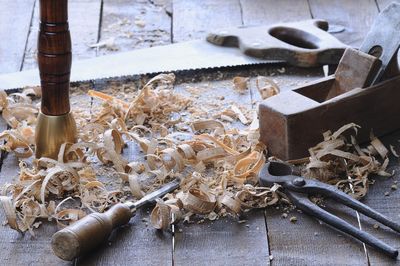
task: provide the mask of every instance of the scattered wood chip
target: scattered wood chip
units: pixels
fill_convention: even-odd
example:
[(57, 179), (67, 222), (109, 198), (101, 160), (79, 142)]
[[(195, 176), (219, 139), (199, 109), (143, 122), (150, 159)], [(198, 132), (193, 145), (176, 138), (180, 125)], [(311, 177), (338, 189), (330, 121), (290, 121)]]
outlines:
[(292, 216), (291, 218), (290, 216), (290, 222), (292, 223), (296, 223), (297, 221), (297, 217), (296, 216)]
[(383, 160), (384, 159), (385, 159), (388, 153), (388, 151), (386, 147), (383, 144), (378, 138), (374, 137), (371, 141), (371, 144), (379, 154)]
[(136, 19), (134, 22), (135, 25), (142, 28), (145, 27), (146, 23), (145, 21), (140, 19)]
[(286, 71), (285, 67), (281, 67), (283, 68), (277, 69), (277, 70), (280, 74), (284, 74)]
[(264, 76), (258, 76), (256, 80), (256, 86), (259, 92), (261, 97), (263, 100), (275, 95), (279, 93), (281, 91), (280, 90), (277, 84), (272, 80)]
[(99, 42), (98, 43), (89, 45), (90, 48), (105, 48), (110, 51), (118, 51), (119, 49), (115, 42), (115, 38), (113, 37), (111, 37), (107, 39)]
[(249, 122), (243, 113), (236, 105), (232, 105), (231, 107), (233, 111), (237, 116), (241, 122), (245, 125), (247, 125)]
[(394, 146), (392, 145), (390, 145), (390, 149), (393, 155), (398, 158), (400, 157), (399, 155), (395, 150)]
[(234, 77), (233, 80), (234, 89), (241, 94), (245, 94), (248, 90), (248, 84), (249, 78), (248, 78), (237, 76), (238, 77)]
[(392, 174), (385, 172), (389, 161), (388, 156), (388, 151), (377, 137), (373, 137), (369, 149), (363, 151), (359, 146), (354, 136), (351, 136), (350, 141), (343, 134), (351, 129), (357, 134), (358, 125), (351, 123), (342, 127), (333, 133), (329, 131), (324, 133), (324, 141), (309, 149), (310, 156), (309, 162), (302, 171), (303, 174), (309, 177), (318, 179), (324, 182), (334, 185), (358, 199), (364, 197), (368, 190), (369, 182), (368, 178), (370, 174), (375, 174), (383, 176), (389, 176)]

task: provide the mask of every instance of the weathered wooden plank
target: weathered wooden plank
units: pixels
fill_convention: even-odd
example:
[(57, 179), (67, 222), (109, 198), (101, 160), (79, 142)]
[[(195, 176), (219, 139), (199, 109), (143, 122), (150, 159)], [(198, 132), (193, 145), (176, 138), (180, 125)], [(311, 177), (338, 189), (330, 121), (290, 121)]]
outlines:
[[(68, 2), (69, 8), (69, 22), (72, 41), (72, 46), (73, 60), (76, 60), (90, 58), (96, 56), (96, 50), (88, 46), (97, 43), (99, 36), (98, 36), (100, 24), (101, 8), (101, 0), (71, 0)], [(39, 1), (37, 1), (35, 7), (32, 23), (25, 52), (25, 57), (23, 63), (23, 68), (24, 70), (38, 67), (37, 66), (37, 43), (39, 24)]]
[(176, 266), (186, 265), (269, 265), (269, 256), (267, 242), (267, 235), (264, 218), (262, 211), (255, 211), (247, 215), (248, 222), (243, 223), (239, 223), (231, 218), (224, 218), (212, 222), (208, 221), (198, 225), (196, 224), (183, 225), (176, 229), (175, 238), (176, 244), (174, 261)]
[(234, 0), (216, 1), (212, 0), (198, 1), (174, 0), (173, 3), (173, 42), (179, 42), (189, 40), (204, 38), (209, 30), (213, 29), (233, 27), (242, 25), (241, 10), (239, 0)]
[(103, 244), (96, 250), (84, 257), (80, 258), (76, 261), (77, 265), (172, 265), (172, 235), (167, 232), (158, 231), (151, 226), (149, 221), (149, 217), (152, 207), (144, 207), (144, 209), (139, 210), (127, 225), (117, 229), (111, 236), (108, 242)]
[[(272, 259), (272, 264), (281, 265), (319, 265), (322, 263), (325, 265), (361, 265), (365, 264), (365, 259), (362, 245), (356, 241), (341, 237), (334, 231), (326, 226), (319, 224), (318, 221), (304, 214), (295, 211), (290, 213), (286, 219), (281, 218), (282, 211), (271, 208), (266, 210), (265, 214), (268, 233), (268, 240), (270, 252)], [(269, 1), (258, 1), (253, 7), (253, 1), (242, 0), (244, 24), (266, 24), (277, 23), (281, 21), (310, 19), (307, 1), (281, 1), (274, 1), (273, 4)], [(291, 67), (275, 66), (271, 66), (265, 74), (268, 77), (278, 84), (282, 91), (287, 90), (318, 78), (322, 76), (322, 69), (302, 69)], [(249, 82), (253, 106), (257, 108), (261, 98), (256, 86), (256, 81), (253, 75)], [(354, 212), (339, 213), (337, 209), (331, 209), (336, 214), (351, 220), (355, 225)], [(299, 222), (292, 224), (289, 220), (290, 216), (295, 216)], [(262, 10), (258, 15), (258, 9)]]
[[(172, 264), (172, 235), (168, 233), (163, 234), (155, 230), (148, 221), (150, 209), (146, 209), (138, 212), (128, 225), (115, 231), (109, 241), (88, 255), (80, 258), (74, 262), (65, 262), (59, 259), (52, 252), (50, 243), (52, 235), (57, 231), (56, 224), (45, 222), (35, 231), (37, 238), (32, 238), (27, 234), (24, 236), (6, 226), (0, 227), (0, 257), (7, 263), (11, 265), (106, 265), (114, 264), (117, 265), (168, 265)], [(0, 176), (0, 185), (7, 183), (13, 182), (18, 175), (18, 160), (12, 154), (8, 154), (3, 163), (3, 167)], [(86, 91), (92, 86), (88, 85), (77, 90), (72, 88), (71, 98), (72, 110), (86, 109), (91, 100)], [(124, 150), (123, 156), (129, 160), (137, 159), (139, 157), (144, 157), (140, 153), (138, 145), (129, 142), (130, 145)], [(0, 221), (4, 221), (5, 217), (2, 210), (0, 212)], [(5, 124), (0, 122), (0, 129), (5, 129)], [(110, 176), (101, 177), (100, 175), (99, 179), (105, 178), (108, 183)], [(98, 171), (101, 173), (105, 171)]]
[(400, 3), (400, 0), (377, 0), (377, 4), (380, 11), (381, 11), (386, 7), (393, 2), (395, 2)]
[[(52, 235), (58, 230), (54, 222), (50, 223), (43, 219), (42, 224), (39, 228), (34, 230), (36, 237), (31, 237), (29, 233), (22, 234), (15, 231), (7, 226), (0, 226), (0, 256), (3, 262), (10, 265), (73, 265), (73, 262), (64, 262), (53, 254), (50, 243)], [(15, 182), (19, 174), (18, 159), (12, 154), (8, 154), (3, 161), (0, 176), (0, 187), (7, 183)], [(87, 107), (87, 103), (90, 102), (90, 97), (87, 96), (85, 92), (72, 89), (72, 94), (71, 103), (73, 108), (80, 107)], [(1, 206), (0, 208), (0, 220), (2, 223), (5, 219), (5, 216)], [(4, 126), (0, 126), (0, 129), (3, 130)]]
[[(383, 214), (394, 221), (400, 224), (400, 171), (399, 160), (392, 156), (388, 170), (389, 172), (394, 171), (395, 174), (391, 177), (387, 178), (383, 177), (374, 177), (375, 183), (370, 186), (368, 193), (363, 201), (364, 204), (366, 204), (377, 211)], [(399, 233), (396, 232), (372, 219), (362, 216), (363, 225), (363, 229), (375, 236), (400, 251), (400, 244)], [(368, 250), (371, 265), (400, 265), (400, 259), (394, 260), (369, 247)], [(400, 146), (398, 141), (400, 138), (400, 132), (396, 132), (381, 139), (387, 147), (392, 144), (398, 152)], [(398, 187), (396, 190), (391, 188), (394, 185)], [(379, 228), (374, 228), (374, 225), (379, 225)], [(386, 197), (385, 193), (390, 193)]]
[[(35, 231), (36, 235), (34, 238), (28, 233), (22, 234), (6, 226), (0, 226), (0, 256), (4, 265), (56, 265), (72, 265), (71, 263), (65, 262), (52, 255), (50, 244), (50, 236), (57, 231), (56, 227), (45, 222), (40, 228)], [(2, 165), (0, 175), (0, 186), (3, 186), (4, 184), (13, 182), (18, 175), (18, 160), (14, 155), (2, 153)], [(0, 122), (0, 131), (6, 130), (7, 126), (4, 120), (1, 117)], [(1, 206), (0, 209), (0, 222), (7, 220)]]
[[(269, 257), (268, 244), (264, 216), (262, 211), (249, 213), (248, 221), (244, 224), (239, 224), (236, 220), (225, 218), (215, 221), (198, 224), (194, 223), (187, 225), (182, 225), (181, 230), (177, 228), (175, 232), (175, 241), (174, 264), (179, 266), (191, 264), (196, 265), (269, 265)], [(221, 81), (211, 81), (206, 76), (204, 82), (190, 83), (179, 84), (176, 89), (184, 94), (190, 94), (197, 107), (198, 105), (200, 110), (206, 111), (208, 117), (214, 113), (230, 107), (233, 103), (251, 110), (250, 95), (248, 91), (244, 94), (240, 94), (233, 89), (232, 80), (223, 76)], [(196, 94), (191, 95), (191, 88), (198, 88)], [(236, 123), (235, 127), (244, 127)]]
[[(289, 213), (287, 219), (282, 218), (282, 210), (276, 210), (272, 208), (265, 211), (270, 253), (273, 257), (272, 264), (281, 265), (319, 265), (322, 263), (325, 265), (364, 265), (366, 261), (362, 245), (359, 241), (352, 240), (333, 230), (327, 226), (319, 223), (318, 221), (307, 215), (296, 211)], [(321, 77), (322, 73), (322, 69), (300, 69), (292, 67), (271, 67), (266, 75), (278, 84), (281, 90), (284, 91)], [(336, 215), (349, 221), (357, 226), (355, 212), (351, 211), (342, 211), (340, 207), (334, 208), (330, 206), (329, 210)], [(255, 78), (250, 78), (250, 86), (253, 103), (256, 109), (261, 98), (255, 84)], [(297, 219), (297, 224), (292, 224), (288, 219), (294, 215)]]
[(73, 265), (72, 263), (63, 261), (52, 255), (49, 238), (52, 234), (56, 232), (56, 228), (54, 226), (44, 225), (36, 231), (37, 237), (32, 237), (28, 234), (23, 235), (9, 228), (2, 230), (2, 239), (8, 239), (1, 242), (0, 247), (3, 251), (2, 254), (2, 263), (10, 265)]
[[(0, 226), (0, 256), (4, 265), (13, 265), (17, 266), (28, 265), (72, 265), (72, 263), (66, 262), (53, 255), (50, 244), (51, 237), (57, 230), (55, 225), (44, 222), (39, 228), (35, 230), (36, 237), (32, 237), (29, 233), (22, 234), (6, 226)], [(18, 177), (18, 159), (13, 155), (9, 154), (4, 161), (0, 175), (0, 182), (1, 186), (7, 183), (13, 182), (14, 178)], [(2, 209), (0, 212), (0, 220), (4, 222), (5, 216)]]
[(345, 43), (354, 47), (358, 48), (369, 30), (372, 23), (378, 13), (378, 11), (375, 0), (356, 0), (352, 1), (340, 0), (333, 0), (328, 2), (323, 0), (309, 0), (310, 8), (313, 18), (318, 18), (325, 19), (332, 25), (344, 26), (344, 31), (335, 33), (335, 37), (336, 37)]
[(136, 216), (132, 218), (129, 224), (116, 230), (110, 238), (109, 242), (104, 244), (98, 249), (87, 256), (77, 260), (76, 265), (135, 265), (172, 265), (172, 235), (169, 233), (164, 233), (153, 228), (148, 221), (151, 208), (139, 211)]
[[(333, 10), (328, 9), (326, 6), (321, 8), (316, 2), (320, 3), (322, 1), (317, 1), (311, 0), (310, 3), (311, 10), (314, 16), (327, 16), (328, 20), (333, 23), (345, 26), (345, 31), (336, 36), (344, 42), (354, 46), (359, 46), (368, 31), (371, 24), (376, 16), (377, 8), (375, 1), (349, 1), (345, 3), (340, 2), (340, 3), (345, 11), (339, 14), (338, 5), (338, 1), (334, 1), (335, 5)], [(366, 198), (366, 204), (389, 216), (394, 213), (390, 211), (390, 202), (382, 198), (383, 192), (379, 181), (377, 185), (372, 187)], [(371, 265), (384, 265), (394, 263), (390, 259), (380, 254), (372, 248), (367, 247)], [(362, 224), (363, 230), (374, 233), (376, 233), (372, 227), (373, 222), (368, 219), (362, 219)], [(391, 1), (378, 1), (379, 9), (382, 10)], [(384, 236), (379, 237), (396, 246), (391, 238)], [(345, 20), (348, 20), (347, 25)]]
[[(340, 233), (325, 225), (320, 223), (315, 219), (305, 214), (294, 211), (289, 213), (287, 218), (283, 219), (281, 216), (282, 212), (278, 210), (267, 210), (266, 213), (270, 248), (273, 257), (272, 264), (279, 265), (367, 265), (362, 244)], [(340, 217), (352, 222), (356, 226), (354, 211), (352, 215), (341, 213)], [(290, 222), (290, 217), (296, 217), (298, 221), (294, 224)], [(339, 215), (337, 207), (335, 215)]]
[(265, 25), (278, 23), (283, 22), (297, 21), (299, 20), (310, 19), (310, 14), (308, 5), (307, 0), (301, 0), (297, 1), (285, 0), (276, 1), (272, 0), (240, 0), (242, 10), (243, 22), (244, 25)]
[(24, 57), (25, 47), (30, 27), (35, 0), (17, 0), (13, 1), (5, 0), (0, 0), (0, 39), (2, 40), (0, 43), (0, 73), (3, 73), (20, 71)]
[(107, 54), (115, 52), (128, 51), (134, 49), (161, 45), (171, 43), (171, 18), (169, 14), (170, 4), (169, 0), (150, 1), (130, 0), (104, 0), (103, 9), (100, 43), (106, 43), (110, 44), (100, 49), (99, 54)]
[[(108, 242), (101, 245), (101, 247), (90, 254), (77, 260), (77, 265), (166, 265), (172, 265), (172, 235), (168, 232), (162, 232), (155, 229), (151, 226), (149, 217), (152, 207), (146, 207), (138, 211), (128, 224), (118, 229), (113, 233)], [(124, 149), (123, 156), (130, 161), (135, 160), (139, 158), (143, 158), (143, 153), (141, 153), (139, 145), (129, 141), (128, 147)]]

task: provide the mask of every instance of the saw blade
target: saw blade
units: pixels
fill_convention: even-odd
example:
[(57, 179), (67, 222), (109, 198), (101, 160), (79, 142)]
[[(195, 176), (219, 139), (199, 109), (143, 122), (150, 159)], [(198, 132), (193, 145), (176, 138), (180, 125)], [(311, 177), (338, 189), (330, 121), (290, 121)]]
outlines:
[[(244, 54), (237, 48), (223, 47), (209, 43), (205, 40), (192, 41), (148, 48), (140, 49), (126, 52), (73, 62), (71, 72), (71, 82), (89, 81), (94, 80), (136, 75), (187, 70), (193, 70), (236, 66), (269, 63), (278, 63), (283, 61), (276, 61), (264, 60), (248, 56)], [(12, 89), (40, 85), (39, 70), (37, 69), (30, 70), (0, 75), (0, 89)]]

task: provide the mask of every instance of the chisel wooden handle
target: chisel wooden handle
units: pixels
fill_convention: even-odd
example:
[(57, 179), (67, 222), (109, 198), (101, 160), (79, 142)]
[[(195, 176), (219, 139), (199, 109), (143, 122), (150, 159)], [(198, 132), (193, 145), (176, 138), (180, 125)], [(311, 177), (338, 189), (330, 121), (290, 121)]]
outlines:
[(70, 261), (89, 252), (108, 239), (112, 231), (116, 228), (129, 222), (129, 221), (132, 216), (132, 212), (127, 204), (119, 203), (112, 207), (111, 209), (104, 213), (93, 213), (87, 216), (67, 227), (59, 231), (53, 235), (51, 244), (54, 252), (61, 259)]
[(41, 110), (43, 114), (56, 116), (65, 114), (70, 111), (69, 94), (69, 87), (71, 64), (71, 40), (68, 21), (68, 0), (40, 0), (40, 28), (38, 40), (38, 61), (42, 90), (42, 97)]

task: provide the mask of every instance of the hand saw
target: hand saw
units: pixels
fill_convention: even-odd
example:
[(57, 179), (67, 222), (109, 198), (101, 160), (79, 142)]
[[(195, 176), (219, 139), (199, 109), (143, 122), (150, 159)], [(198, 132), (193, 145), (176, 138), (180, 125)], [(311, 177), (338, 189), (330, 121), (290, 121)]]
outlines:
[[(285, 62), (294, 66), (307, 67), (313, 67), (323, 65), (337, 64), (347, 46), (328, 33), (328, 22), (321, 20), (307, 20), (298, 22), (276, 24), (268, 26), (246, 27), (222, 30), (210, 33), (206, 40), (198, 40), (137, 50), (73, 62), (71, 73), (71, 82), (77, 82), (145, 74), (214, 68), (271, 63), (280, 63)], [(0, 89), (13, 89), (28, 86), (40, 85), (39, 73), (38, 69), (0, 75)]]

